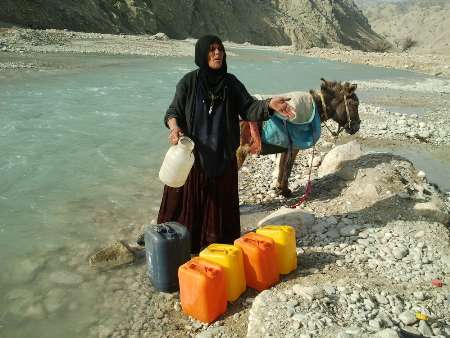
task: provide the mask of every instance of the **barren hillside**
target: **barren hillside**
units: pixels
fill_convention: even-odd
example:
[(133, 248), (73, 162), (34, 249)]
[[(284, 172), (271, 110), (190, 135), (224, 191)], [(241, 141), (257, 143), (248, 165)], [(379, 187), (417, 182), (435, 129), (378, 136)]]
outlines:
[(376, 32), (384, 36), (396, 46), (402, 50), (405, 39), (409, 38), (416, 43), (410, 50), (419, 53), (429, 53), (450, 54), (450, 11), (450, 2), (447, 0), (409, 0), (411, 1), (393, 2), (387, 2), (371, 5), (366, 1), (359, 3), (368, 19), (371, 26)]
[(382, 40), (370, 27), (367, 20), (352, 0), (336, 0), (332, 1), (312, 0), (190, 0), (183, 1), (173, 0), (82, 0), (75, 2), (63, 2), (56, 0), (27, 1), (23, 0), (1, 0), (0, 5), (0, 21), (17, 24), (24, 27), (45, 29), (52, 28), (84, 32), (150, 34), (162, 32), (175, 39), (194, 38), (206, 33), (214, 33), (220, 35), (223, 39), (241, 43), (247, 41), (255, 44), (268, 45), (283, 45), (294, 44), (297, 48), (347, 46), (353, 48), (372, 51)]

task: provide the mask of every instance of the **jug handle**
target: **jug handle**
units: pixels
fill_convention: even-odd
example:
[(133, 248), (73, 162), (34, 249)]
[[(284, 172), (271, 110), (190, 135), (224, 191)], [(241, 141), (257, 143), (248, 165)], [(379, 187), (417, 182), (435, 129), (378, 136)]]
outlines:
[(204, 274), (211, 278), (215, 276), (216, 274), (214, 270), (212, 268), (195, 263), (190, 263), (189, 268), (193, 270), (195, 270), (199, 272), (204, 272)]
[(227, 249), (208, 249), (212, 252), (221, 253), (226, 253), (227, 255), (228, 251)]
[(256, 240), (251, 238), (245, 238), (244, 241), (254, 243), (256, 243), (256, 246), (261, 247), (265, 249), (270, 247), (271, 246), (267, 244), (269, 243), (260, 240)]
[(212, 268), (204, 266), (206, 267), (204, 267), (205, 273), (209, 278), (214, 278), (216, 275), (216, 271)]

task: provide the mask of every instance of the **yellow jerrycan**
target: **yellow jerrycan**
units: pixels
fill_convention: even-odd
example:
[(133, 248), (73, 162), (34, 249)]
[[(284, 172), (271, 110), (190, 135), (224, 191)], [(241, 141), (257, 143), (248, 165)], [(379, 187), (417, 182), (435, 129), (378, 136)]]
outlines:
[(287, 274), (293, 271), (297, 268), (297, 261), (296, 246), (295, 231), (293, 227), (288, 225), (270, 225), (262, 227), (256, 230), (256, 233), (262, 235), (272, 238), (275, 242), (277, 249), (279, 266), (280, 270), (280, 274)]
[(243, 260), (243, 255), (241, 249), (233, 245), (227, 244), (220, 244), (216, 243), (210, 245), (200, 252), (199, 256), (203, 258), (219, 265), (224, 269), (227, 289), (227, 300), (231, 302), (236, 300), (246, 289), (246, 284)]

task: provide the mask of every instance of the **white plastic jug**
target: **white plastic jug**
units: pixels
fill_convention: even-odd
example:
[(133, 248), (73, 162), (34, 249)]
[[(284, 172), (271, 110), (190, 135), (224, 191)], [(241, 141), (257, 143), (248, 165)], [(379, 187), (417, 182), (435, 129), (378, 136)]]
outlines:
[(168, 186), (176, 188), (180, 187), (184, 185), (190, 171), (194, 162), (194, 155), (193, 153), (194, 143), (189, 137), (182, 136), (176, 145), (171, 146), (166, 154), (159, 172), (159, 177), (162, 182)]

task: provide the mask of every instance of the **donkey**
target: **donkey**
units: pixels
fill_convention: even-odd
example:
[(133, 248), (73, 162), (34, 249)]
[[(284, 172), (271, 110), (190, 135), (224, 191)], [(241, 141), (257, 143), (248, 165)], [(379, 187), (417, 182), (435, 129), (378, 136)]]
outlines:
[[(360, 120), (358, 112), (359, 100), (355, 93), (357, 85), (346, 82), (328, 81), (322, 78), (322, 81), (319, 93), (311, 89), (309, 92), (316, 106), (322, 123), (330, 119), (334, 120), (339, 126), (337, 132), (332, 134), (336, 136), (343, 130), (352, 135), (358, 131), (360, 126)], [(299, 149), (293, 148), (290, 149), (268, 145), (261, 141), (260, 134), (264, 123), (241, 121), (240, 126), (241, 133), (240, 146), (236, 153), (239, 170), (240, 169), (249, 153), (256, 154), (281, 153), (276, 187), (277, 193), (287, 197), (291, 195), (291, 191), (288, 187), (288, 180)], [(304, 93), (297, 92), (299, 95)]]

